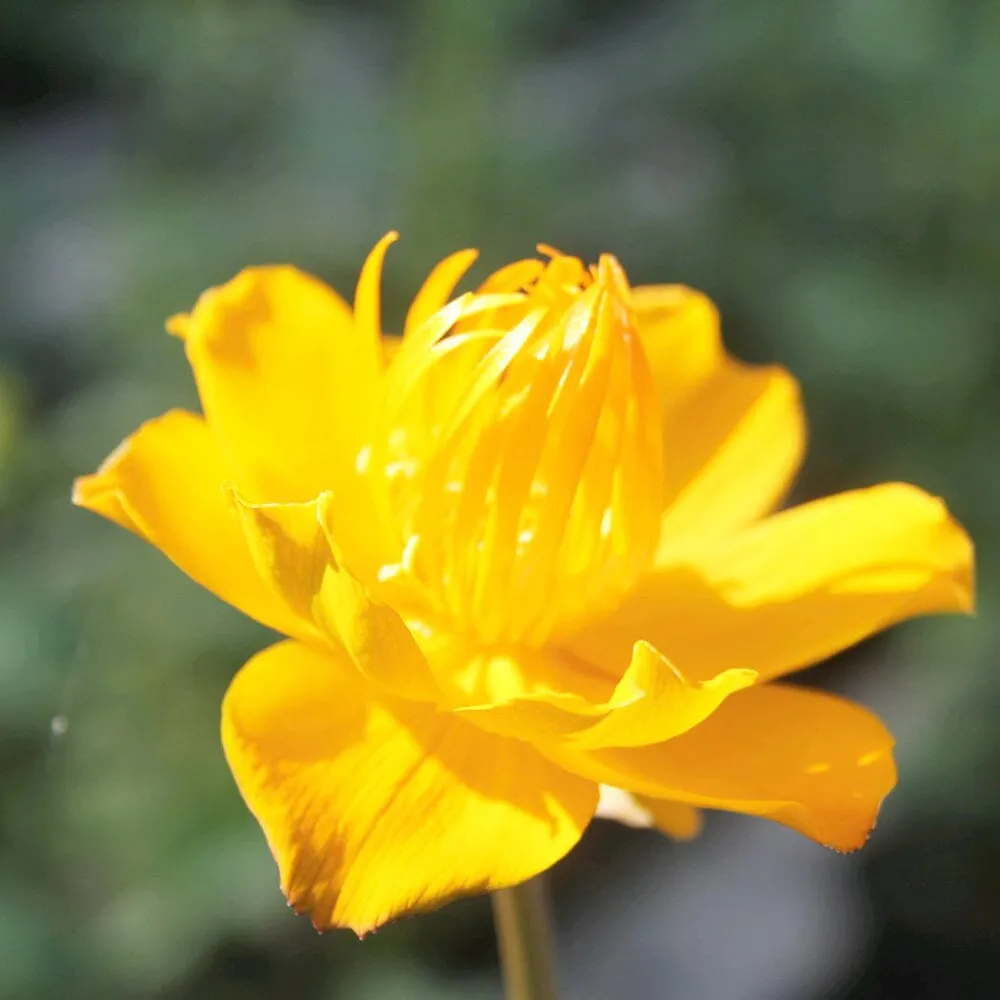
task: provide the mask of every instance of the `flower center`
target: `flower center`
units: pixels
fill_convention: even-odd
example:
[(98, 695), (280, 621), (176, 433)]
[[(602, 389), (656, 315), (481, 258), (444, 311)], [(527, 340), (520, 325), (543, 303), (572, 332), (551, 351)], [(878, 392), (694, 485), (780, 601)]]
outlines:
[(618, 603), (649, 563), (658, 536), (662, 489), (662, 442), (655, 391), (630, 308), (630, 289), (618, 261), (607, 255), (588, 273), (577, 259), (557, 256), (543, 269), (540, 263), (523, 292), (482, 293), (455, 301), (413, 333), (414, 345), (405, 343), (388, 375), (378, 446), (373, 450), (370, 471), (381, 478), (389, 518), (397, 526), (404, 555), (399, 567), (384, 567), (383, 574), (403, 573), (414, 580), (434, 609), (483, 641), (539, 644)]

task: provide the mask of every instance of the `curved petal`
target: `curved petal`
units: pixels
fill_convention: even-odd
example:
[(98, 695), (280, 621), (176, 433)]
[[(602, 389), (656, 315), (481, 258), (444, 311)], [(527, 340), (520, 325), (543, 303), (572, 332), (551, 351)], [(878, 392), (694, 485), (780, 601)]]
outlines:
[(307, 503), (253, 505), (231, 490), (246, 536), (247, 543), (260, 575), (274, 587), (292, 611), (315, 623), (324, 636), (343, 646), (362, 674), (396, 696), (435, 702), (440, 694), (425, 658), (400, 616), (390, 607), (374, 599), (365, 586), (350, 571), (327, 530), (333, 498), (327, 493)]
[(880, 804), (895, 784), (896, 772), (891, 752), (894, 740), (877, 717), (860, 706), (828, 694), (792, 687), (772, 684), (749, 688), (728, 699), (702, 724), (671, 741), (650, 747), (582, 751), (545, 749), (546, 754), (566, 768), (588, 778), (642, 795), (770, 818), (791, 827), (825, 845), (847, 852), (863, 845), (874, 824)]
[(384, 260), (389, 247), (398, 239), (398, 232), (390, 231), (378, 241), (366, 259), (356, 287), (354, 303), (354, 317), (357, 330), (366, 351), (374, 351), (379, 367), (382, 361), (378, 356), (382, 340), (381, 317), (381, 283)]
[(691, 840), (700, 833), (703, 825), (702, 811), (686, 803), (633, 795), (618, 788), (601, 784), (599, 802), (596, 817), (612, 820), (633, 828), (644, 828), (655, 827), (673, 839), (680, 840)]
[(325, 490), (334, 491), (348, 534), (365, 554), (355, 561), (374, 564), (381, 560), (371, 549), (384, 539), (355, 460), (370, 434), (379, 377), (380, 344), (355, 325), (349, 307), (323, 282), (290, 266), (248, 268), (226, 284), (203, 293), (191, 315), (172, 318), (168, 329), (184, 338), (206, 417), (242, 491), (255, 501), (305, 501)]
[(249, 616), (285, 634), (300, 635), (311, 632), (310, 626), (287, 608), (257, 572), (238, 520), (226, 499), (223, 486), (230, 474), (204, 419), (194, 414), (176, 409), (146, 423), (114, 451), (95, 474), (78, 478), (74, 485), (73, 502), (113, 520), (153, 544), (194, 580)]
[(458, 283), (478, 257), (478, 251), (470, 248), (452, 254), (438, 263), (431, 272), (414, 298), (406, 316), (404, 324), (404, 337), (416, 329), (446, 304)]
[(787, 491), (800, 466), (805, 442), (805, 424), (796, 380), (780, 368), (743, 365), (726, 355), (720, 338), (718, 313), (713, 303), (701, 293), (679, 285), (640, 286), (633, 290), (633, 306), (660, 400), (663, 424), (666, 501), (660, 544), (662, 557), (749, 523), (772, 509)]
[(295, 643), (283, 643), (263, 651), (246, 664), (231, 684), (223, 705), (222, 735), (226, 756), (242, 795), (263, 828), (280, 871), (282, 889), (296, 910), (308, 912), (317, 928), (350, 927), (361, 935), (402, 914), (435, 907), (458, 895), (483, 892), (519, 883), (554, 864), (577, 843), (597, 804), (597, 785), (566, 773), (526, 745), (488, 735), (461, 721), (423, 706), (385, 700), (350, 667)]
[(647, 642), (641, 641), (634, 645), (630, 666), (616, 689), (612, 702), (614, 709), (594, 725), (574, 737), (572, 745), (583, 748), (641, 746), (675, 738), (703, 722), (731, 695), (755, 683), (758, 676), (754, 670), (734, 667), (703, 681), (692, 681), (686, 677), (656, 649)]
[(682, 285), (635, 286), (632, 290), (632, 304), (642, 342), (659, 396), (663, 419), (714, 374), (725, 359), (721, 340), (719, 314), (714, 304), (705, 294)]
[[(757, 675), (753, 670), (732, 669), (704, 682), (691, 682), (647, 642), (637, 642), (627, 669), (617, 684), (595, 672), (589, 664), (556, 650), (539, 650), (516, 646), (500, 651), (472, 652), (460, 667), (466, 686), (473, 677), (476, 689), (454, 711), (488, 731), (532, 742), (561, 741), (575, 747), (636, 746), (668, 740), (699, 724), (731, 694), (755, 682)], [(456, 670), (448, 667), (454, 684)]]
[(663, 429), (666, 499), (657, 558), (660, 562), (755, 521), (777, 506), (791, 485), (801, 464), (805, 446), (805, 425), (797, 381), (782, 368), (749, 366), (728, 359), (702, 387), (669, 413)]
[(887, 484), (829, 497), (779, 513), (701, 552), (690, 563), (662, 566), (647, 577), (612, 616), (582, 632), (569, 643), (570, 648), (598, 663), (622, 662), (636, 637), (642, 636), (666, 652), (693, 678), (708, 678), (735, 666), (751, 667), (768, 679), (815, 663), (900, 620), (927, 613), (971, 611), (973, 603), (973, 554), (971, 542), (940, 500), (906, 484)]

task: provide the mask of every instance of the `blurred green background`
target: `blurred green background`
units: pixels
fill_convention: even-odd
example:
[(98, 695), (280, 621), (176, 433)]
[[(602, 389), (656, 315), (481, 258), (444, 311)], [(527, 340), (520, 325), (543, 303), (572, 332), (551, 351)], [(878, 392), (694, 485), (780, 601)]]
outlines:
[(944, 495), (979, 543), (982, 593), (978, 619), (910, 623), (806, 675), (876, 706), (897, 731), (902, 779), (867, 850), (843, 859), (766, 822), (712, 815), (704, 838), (688, 846), (598, 823), (554, 877), (567, 996), (584, 999), (983, 998), (1000, 996), (1000, 676), (996, 627), (1000, 397), (1000, 7), (992, 0), (680, 0), (629, 3), (612, 0), (380, 0), (362, 4), (293, 0), (17, 0), (0, 6), (0, 810), (0, 998), (216, 1000), (496, 997), (498, 986), (487, 902), (476, 899), (388, 927), (360, 945), (350, 934), (319, 935), (284, 907), (263, 839), (234, 791), (217, 742), (218, 702), (233, 671), (268, 638), (126, 533), (68, 504), (72, 476), (91, 470), (140, 420), (195, 398), (178, 343), (162, 333), (162, 320), (246, 264), (292, 260), (349, 293), (367, 249), (389, 227), (403, 231), (386, 273), (387, 318), (397, 322), (424, 272), (444, 253), (471, 244), (484, 252), (479, 274), (545, 241), (585, 256), (616, 251), (636, 282), (681, 281), (706, 289), (722, 307), (728, 343), (744, 358), (784, 362), (803, 380), (813, 442), (798, 498), (899, 477)]

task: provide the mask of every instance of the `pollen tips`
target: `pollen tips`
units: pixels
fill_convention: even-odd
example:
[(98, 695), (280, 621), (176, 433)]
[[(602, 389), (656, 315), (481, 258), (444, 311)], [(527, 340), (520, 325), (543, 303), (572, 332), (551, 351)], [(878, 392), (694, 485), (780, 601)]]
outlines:
[(627, 305), (631, 306), (631, 287), (625, 272), (617, 257), (612, 254), (604, 253), (599, 259), (597, 280), (599, 284), (609, 289)]

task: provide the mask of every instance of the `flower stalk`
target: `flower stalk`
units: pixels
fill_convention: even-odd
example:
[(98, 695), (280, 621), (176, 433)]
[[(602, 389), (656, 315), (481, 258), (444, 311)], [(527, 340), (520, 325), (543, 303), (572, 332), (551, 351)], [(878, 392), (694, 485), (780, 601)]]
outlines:
[(506, 1000), (557, 1000), (557, 993), (554, 960), (554, 940), (548, 895), (541, 875), (517, 886), (493, 892), (491, 898)]

